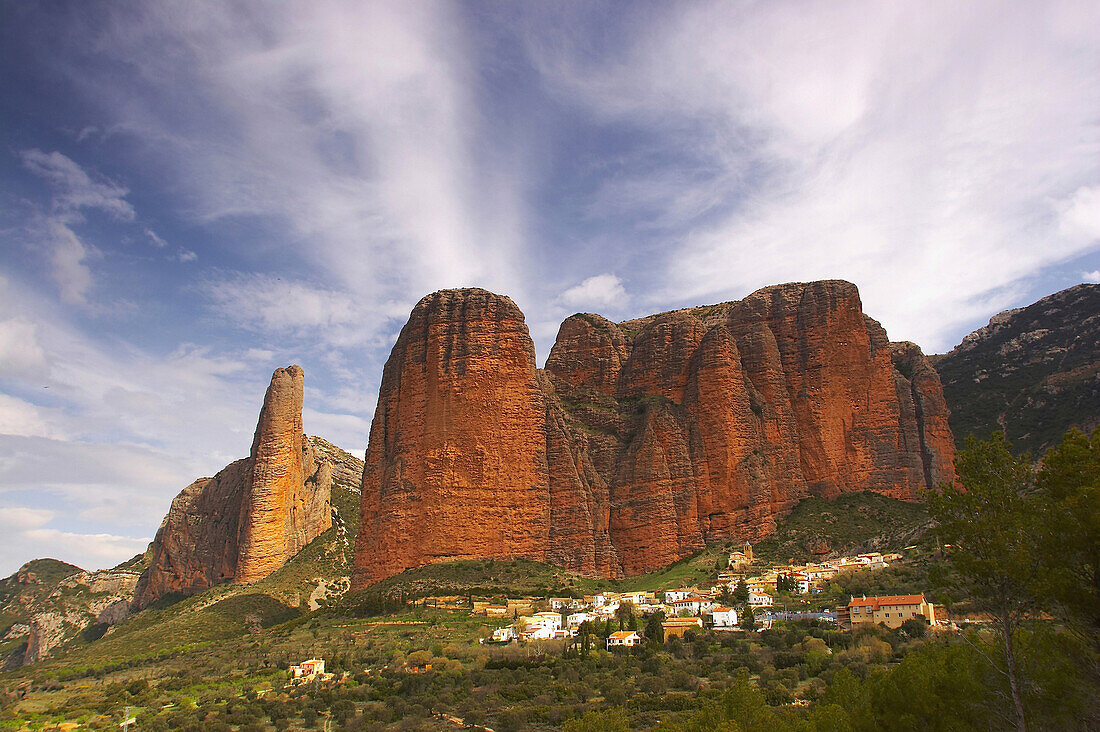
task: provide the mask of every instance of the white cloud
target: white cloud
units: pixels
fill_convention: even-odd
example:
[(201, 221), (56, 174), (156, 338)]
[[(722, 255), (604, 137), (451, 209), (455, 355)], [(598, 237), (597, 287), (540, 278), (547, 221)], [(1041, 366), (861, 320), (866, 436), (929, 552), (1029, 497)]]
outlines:
[(57, 220), (51, 220), (46, 223), (48, 235), (46, 243), (51, 249), (49, 256), (53, 278), (58, 286), (62, 301), (69, 304), (85, 304), (87, 300), (87, 293), (92, 283), (91, 273), (85, 261), (91, 251), (67, 225)]
[(621, 280), (615, 275), (606, 273), (587, 278), (580, 283), (564, 291), (560, 297), (561, 302), (570, 307), (609, 307), (620, 308), (624, 305), (627, 298), (627, 294)]
[(1081, 276), (1085, 282), (1094, 283), (1100, 284), (1100, 270), (1095, 270), (1090, 272), (1083, 272)]
[(132, 220), (135, 213), (130, 203), (124, 199), (129, 190), (100, 176), (94, 177), (72, 160), (59, 152), (45, 153), (37, 149), (29, 149), (19, 153), (25, 168), (48, 182), (54, 190), (54, 205), (63, 211), (75, 213), (83, 208), (99, 209), (120, 220)]
[(370, 421), (358, 415), (323, 412), (306, 407), (303, 411), (303, 423), (306, 434), (323, 435), (331, 442), (361, 457), (366, 447), (370, 429)]
[[(5, 505), (0, 507), (0, 525), (6, 532), (14, 530), (19, 531), (38, 528), (50, 522), (57, 515), (54, 511), (46, 509), (35, 509), (18, 506)], [(0, 571), (0, 575), (8, 573)]]
[(151, 243), (158, 248), (163, 248), (167, 247), (167, 242), (154, 231), (152, 229), (146, 228), (144, 232)]
[[(478, 285), (520, 297), (524, 288), (518, 249), (522, 243), (522, 154), (487, 154), (477, 146), (480, 136), (493, 134), (494, 120), (480, 111), (474, 49), (451, 5), (316, 2), (307, 6), (229, 6), (201, 2), (191, 14), (179, 15), (167, 4), (150, 3), (137, 13), (118, 13), (106, 31), (87, 29), (100, 53), (139, 67), (189, 101), (184, 111), (147, 92), (146, 80), (73, 74), (91, 98), (117, 119), (114, 128), (155, 143), (187, 213), (209, 224), (254, 215), (280, 232), (263, 246), (274, 251), (290, 243), (336, 290), (350, 289), (377, 306), (397, 300), (409, 306), (426, 292), (445, 287)], [(384, 321), (362, 323), (375, 336), (392, 326)], [(167, 46), (186, 56), (186, 62), (162, 51)]]
[(3, 541), (5, 557), (20, 556), (50, 557), (69, 562), (87, 570), (110, 568), (144, 551), (152, 537), (138, 538), (101, 533), (89, 534), (62, 531), (48, 528), (29, 529)]
[(348, 326), (357, 322), (363, 315), (353, 295), (347, 292), (321, 288), (304, 282), (287, 280), (271, 275), (234, 276), (212, 281), (201, 287), (204, 293), (222, 315), (232, 321), (234, 325), (272, 333), (302, 332), (308, 330)]
[[(38, 340), (36, 325), (25, 318), (14, 317), (0, 321), (0, 372), (10, 378), (40, 378), (48, 371), (48, 364), (42, 347)], [(0, 277), (0, 294), (7, 294), (6, 282)]]
[(1082, 187), (1075, 191), (1071, 199), (1061, 207), (1059, 222), (1059, 233), (1066, 237), (1086, 243), (1093, 243), (1100, 239), (1100, 185), (1089, 187)]
[(45, 416), (43, 408), (23, 400), (0, 392), (0, 435), (34, 436), (41, 437), (59, 437), (61, 433), (49, 418)]
[(177, 261), (184, 263), (193, 262), (198, 259), (198, 255), (193, 251), (181, 248), (178, 252), (176, 256)]

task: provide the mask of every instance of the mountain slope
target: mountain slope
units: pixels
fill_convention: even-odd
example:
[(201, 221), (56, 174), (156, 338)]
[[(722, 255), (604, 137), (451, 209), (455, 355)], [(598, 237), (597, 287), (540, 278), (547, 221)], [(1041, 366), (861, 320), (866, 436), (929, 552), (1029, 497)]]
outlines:
[(1039, 456), (1072, 426), (1088, 431), (1100, 422), (1100, 284), (1080, 284), (1044, 298), (1027, 307), (1005, 311), (990, 319), (989, 324), (965, 337), (950, 353), (930, 357), (941, 378), (944, 395), (951, 411), (950, 426), (960, 446), (970, 433), (984, 438), (997, 429), (1004, 431), (1016, 450)]

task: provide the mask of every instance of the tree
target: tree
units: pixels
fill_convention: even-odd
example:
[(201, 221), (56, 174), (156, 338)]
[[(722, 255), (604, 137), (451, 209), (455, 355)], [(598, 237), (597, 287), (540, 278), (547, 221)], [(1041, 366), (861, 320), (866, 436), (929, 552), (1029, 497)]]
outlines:
[(738, 583), (734, 591), (734, 598), (738, 603), (743, 604), (747, 603), (749, 598), (749, 591), (745, 580), (742, 578)]
[(1033, 471), (1027, 457), (1013, 457), (1003, 433), (997, 432), (986, 442), (971, 435), (956, 456), (956, 471), (960, 485), (943, 484), (929, 502), (930, 513), (938, 524), (937, 533), (944, 546), (953, 574), (935, 573), (943, 585), (957, 587), (976, 609), (991, 616), (999, 647), (995, 654), (983, 653), (986, 659), (1007, 684), (1013, 724), (1020, 730), (1027, 730), (1022, 680), (1019, 673), (1021, 632), (1026, 621), (1039, 606), (1036, 590), (1040, 570), (1034, 556), (1034, 537), (1040, 534), (1039, 516), (1041, 509), (1031, 492)]
[(654, 643), (659, 644), (663, 643), (663, 623), (666, 617), (664, 611), (658, 611), (649, 616), (645, 626), (644, 633), (645, 637)]
[(615, 614), (618, 624), (619, 630), (625, 630), (634, 614), (633, 609), (633, 604), (630, 602), (621, 602), (616, 609)]
[(561, 728), (566, 732), (628, 732), (631, 728), (629, 718), (621, 707), (613, 707), (605, 710), (594, 710), (586, 712), (583, 716), (566, 722)]
[(1042, 506), (1045, 531), (1037, 537), (1038, 553), (1044, 569), (1042, 590), (1053, 611), (1061, 615), (1095, 644), (1100, 637), (1100, 427), (1087, 436), (1075, 429), (1068, 431), (1061, 443), (1048, 451), (1036, 479), (1038, 494)]
[(749, 631), (753, 630), (755, 626), (755, 620), (753, 608), (750, 606), (746, 606), (739, 620), (739, 624), (742, 629)]

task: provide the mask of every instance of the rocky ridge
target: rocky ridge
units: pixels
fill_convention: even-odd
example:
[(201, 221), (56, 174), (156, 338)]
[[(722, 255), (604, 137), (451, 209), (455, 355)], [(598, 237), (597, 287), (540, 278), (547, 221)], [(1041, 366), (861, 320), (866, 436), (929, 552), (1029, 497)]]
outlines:
[(671, 312), (617, 324), (593, 314), (577, 314), (564, 321), (543, 371), (538, 370), (523, 315), (510, 299), (479, 289), (441, 291), (426, 297), (415, 307), (386, 364), (366, 458), (353, 588), (364, 586), (409, 567), (450, 559), (519, 557), (549, 561), (575, 571), (612, 578), (658, 569), (719, 539), (758, 539), (801, 498), (867, 490), (906, 500), (952, 476), (953, 447), (938, 378), (915, 344), (891, 344), (878, 323), (864, 315), (855, 286), (841, 280), (771, 286), (736, 302)]
[(53, 560), (34, 560), (3, 581), (1, 612), (7, 622), (2, 632), (5, 648), (4, 668), (35, 663), (78, 634), (91, 631), (98, 637), (130, 616), (130, 600), (139, 575), (135, 572), (118, 569), (90, 572)]
[(148, 552), (150, 561), (135, 590), (134, 603), (139, 610), (170, 594), (191, 595), (223, 582), (251, 583), (275, 571), (313, 539), (331, 526), (332, 463), (318, 456), (302, 429), (303, 373), (299, 366), (275, 370), (264, 400), (249, 457), (230, 464), (212, 478), (201, 478), (184, 489), (175, 499)]
[(1100, 284), (1080, 284), (1044, 298), (1026, 307), (1008, 310), (993, 316), (987, 325), (966, 336), (950, 353), (931, 357), (943, 385), (944, 394), (951, 409), (950, 427), (960, 444), (970, 433), (985, 438), (996, 428), (1004, 431), (1016, 450), (1039, 456), (1073, 426), (1088, 431), (1100, 423)]

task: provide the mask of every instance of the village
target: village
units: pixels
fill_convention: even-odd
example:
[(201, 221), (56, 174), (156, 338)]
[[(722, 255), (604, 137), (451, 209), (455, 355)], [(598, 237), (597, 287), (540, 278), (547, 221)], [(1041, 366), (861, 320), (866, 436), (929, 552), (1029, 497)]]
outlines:
[[(770, 629), (777, 620), (814, 619), (836, 625), (839, 630), (851, 630), (859, 626), (883, 624), (890, 628), (899, 628), (906, 620), (919, 619), (933, 627), (947, 627), (942, 608), (939, 612), (922, 594), (851, 598), (846, 605), (810, 611), (811, 599), (822, 592), (826, 584), (842, 573), (881, 571), (904, 557), (901, 553), (873, 552), (802, 565), (777, 565), (753, 574), (753, 549), (747, 541), (742, 548), (729, 554), (727, 566), (710, 586), (600, 593), (581, 597), (510, 598), (501, 603), (470, 599), (472, 614), (512, 621), (495, 629), (482, 643), (503, 644), (565, 639), (595, 636), (603, 639), (608, 650), (639, 645), (648, 637), (664, 642), (700, 628), (722, 631), (761, 631)], [(459, 598), (427, 598), (439, 604), (458, 602)]]

